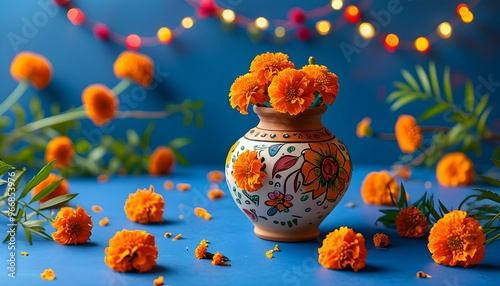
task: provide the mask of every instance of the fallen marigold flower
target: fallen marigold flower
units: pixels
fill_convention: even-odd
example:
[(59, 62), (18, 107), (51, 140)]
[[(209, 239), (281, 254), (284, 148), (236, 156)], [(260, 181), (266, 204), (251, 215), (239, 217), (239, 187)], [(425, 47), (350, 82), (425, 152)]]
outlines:
[(195, 256), (197, 259), (201, 259), (206, 258), (205, 256), (207, 248), (207, 245), (205, 244), (200, 243), (195, 250)]
[[(59, 196), (68, 194), (69, 192), (69, 185), (66, 179), (63, 179), (53, 192), (41, 199), (40, 200), (41, 203), (45, 202), (51, 199)], [(52, 183), (57, 181), (61, 179), (59, 176), (53, 173), (50, 173), (48, 177), (33, 188), (33, 192), (32, 193), (33, 197), (37, 195), (41, 191)]]
[(421, 278), (432, 278), (432, 276), (422, 271), (419, 271), (416, 273), (416, 277)]
[(176, 184), (176, 186), (177, 190), (182, 191), (187, 191), (191, 189), (191, 185), (187, 183), (180, 183)]
[(373, 132), (370, 125), (371, 125), (372, 120), (368, 117), (364, 117), (357, 125), (356, 132), (357, 137), (360, 138), (367, 137), (371, 137), (373, 134)]
[(73, 157), (75, 152), (74, 153), (73, 143), (69, 137), (65, 136), (60, 136), (52, 139), (48, 142), (45, 152), (44, 158), (47, 163), (55, 160), (54, 166), (57, 168), (68, 167)]
[(153, 152), (149, 158), (148, 169), (149, 174), (153, 176), (167, 175), (171, 173), (174, 169), (176, 160), (175, 161), (175, 156), (173, 151), (170, 147), (164, 146), (158, 146)]
[(474, 169), (474, 165), (472, 161), (465, 154), (461, 152), (454, 152), (445, 155), (441, 158), (437, 164), (436, 169), (436, 176), (438, 183), (444, 186), (450, 186), (452, 187), (469, 185), (473, 183), (475, 174)]
[(70, 207), (62, 207), (51, 225), (57, 230), (52, 233), (52, 238), (60, 244), (82, 244), (88, 241), (91, 235), (91, 231), (93, 226), (91, 218), (81, 206), (77, 206), (76, 210)]
[(45, 269), (40, 275), (43, 280), (53, 280), (57, 277), (56, 276), (53, 270), (49, 268), (50, 269)]
[(409, 153), (414, 153), (420, 146), (422, 142), (423, 138), (420, 127), (418, 125), (416, 120), (413, 116), (409, 115), (400, 115), (395, 125), (395, 134), (398, 145), (402, 152)]
[(98, 213), (102, 212), (102, 207), (101, 207), (98, 205), (92, 205), (91, 209), (93, 210), (91, 211)]
[(253, 192), (261, 189), (266, 177), (266, 173), (264, 171), (265, 165), (258, 156), (258, 152), (255, 150), (246, 150), (240, 153), (233, 164), (233, 170), (231, 174), (235, 180), (236, 185), (240, 188), (249, 192)]
[(395, 223), (397, 232), (399, 233), (401, 237), (412, 238), (416, 238), (423, 237), (429, 224), (426, 218), (422, 215), (421, 211), (417, 208), (413, 206), (408, 207), (400, 210), (397, 215)]
[(265, 254), (268, 259), (272, 259), (274, 258), (273, 251), (274, 250), (267, 250)]
[(216, 252), (213, 256), (211, 264), (214, 265), (226, 266), (230, 266), (230, 264), (225, 262), (227, 261), (227, 258), (225, 256), (218, 252)]
[(149, 272), (156, 264), (156, 260), (158, 256), (158, 250), (155, 244), (155, 237), (143, 230), (128, 230), (124, 229), (121, 231), (116, 233), (109, 241), (109, 246), (105, 248), (105, 254), (104, 262), (112, 269), (119, 272), (125, 272), (135, 270), (141, 272)]
[(29, 256), (29, 253), (25, 251), (21, 251), (20, 254), (23, 256)]
[(163, 198), (160, 194), (154, 193), (154, 189), (153, 186), (150, 186), (149, 190), (144, 189), (142, 190), (138, 189), (136, 193), (130, 194), (127, 200), (126, 200), (124, 208), (127, 218), (134, 222), (138, 222), (143, 224), (152, 223), (158, 223), (163, 220), (162, 216), (163, 214), (165, 203)]
[(216, 170), (211, 170), (207, 175), (207, 180), (212, 183), (218, 183), (222, 182), (224, 178), (224, 174), (222, 171)]
[(207, 194), (209, 199), (214, 200), (219, 199), (224, 197), (225, 195), (224, 191), (223, 191), (219, 189), (210, 189)]
[(276, 244), (273, 249), (274, 252), (280, 252), (281, 251), (278, 245)]
[(14, 58), (11, 64), (10, 69), (11, 76), (18, 82), (26, 80), (30, 82), (37, 89), (42, 89), (46, 87), (50, 82), (52, 77), (52, 66), (49, 60), (42, 55), (31, 52), (19, 52)]
[(371, 172), (367, 174), (362, 183), (361, 190), (361, 195), (364, 202), (369, 204), (394, 206), (394, 204), (391, 198), (391, 193), (394, 201), (398, 201), (400, 193), (400, 188), (395, 178), (390, 175), (386, 170), (383, 170), (379, 172)]
[(159, 286), (164, 285), (164, 277), (162, 276), (157, 277), (159, 278), (154, 279), (153, 284), (155, 286)]
[(319, 256), (318, 261), (323, 267), (331, 269), (344, 269), (349, 267), (356, 272), (365, 267), (366, 263), (367, 250), (365, 246), (365, 239), (361, 233), (356, 233), (350, 228), (344, 226), (329, 233), (323, 241), (321, 246), (318, 250)]
[(109, 218), (107, 217), (105, 217), (99, 221), (99, 225), (101, 226), (105, 226), (109, 224)]
[(96, 126), (102, 126), (104, 125), (114, 118), (119, 106), (119, 101), (116, 95), (109, 88), (104, 85), (100, 84), (94, 84), (87, 87), (82, 93), (82, 101), (87, 115), (92, 121)]
[(116, 77), (122, 79), (127, 78), (135, 82), (143, 87), (148, 87), (152, 83), (154, 75), (154, 63), (151, 58), (146, 55), (137, 52), (129, 51), (123, 51), (117, 58), (114, 63), (113, 69)]
[(195, 207), (194, 212), (198, 217), (201, 217), (207, 220), (210, 220), (212, 217), (210, 213), (208, 213), (206, 209), (199, 207)]
[(433, 259), (436, 263), (448, 266), (457, 266), (468, 267), (481, 262), (485, 254), (485, 235), (482, 227), (478, 221), (471, 217), (467, 217), (467, 212), (459, 210), (455, 210), (446, 214), (434, 224), (430, 231), (427, 245)]
[(170, 180), (166, 180), (163, 185), (163, 186), (166, 190), (170, 190), (173, 189), (174, 185), (172, 181)]
[(382, 233), (376, 233), (373, 238), (373, 242), (375, 247), (386, 247), (388, 246), (390, 241), (387, 235)]

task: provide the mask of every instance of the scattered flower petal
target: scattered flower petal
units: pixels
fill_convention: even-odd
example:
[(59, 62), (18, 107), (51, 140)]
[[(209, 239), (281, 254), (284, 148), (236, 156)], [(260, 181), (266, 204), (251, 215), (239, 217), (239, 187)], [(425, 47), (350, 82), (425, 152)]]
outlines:
[(219, 189), (212, 189), (208, 191), (208, 198), (212, 200), (214, 200), (219, 199), (224, 197), (225, 195), (224, 191), (223, 191)]
[(102, 174), (98, 176), (97, 179), (98, 182), (103, 183), (107, 182), (109, 178), (108, 177), (107, 175), (103, 174)]
[(93, 212), (99, 213), (102, 212), (103, 208), (98, 205), (93, 205), (91, 208)]
[(432, 278), (432, 276), (422, 271), (418, 271), (416, 275), (416, 277), (421, 278)]
[(360, 138), (366, 137), (370, 137), (374, 134), (373, 133), (371, 126), (370, 127), (372, 119), (368, 117), (364, 117), (357, 125), (356, 132), (357, 137)]
[(57, 277), (56, 276), (53, 270), (49, 268), (50, 269), (45, 269), (40, 275), (43, 280), (53, 280)]
[(182, 192), (187, 191), (191, 189), (191, 185), (187, 183), (180, 183), (176, 184), (176, 186), (177, 190), (182, 191)]
[(276, 244), (273, 249), (274, 252), (280, 252), (281, 251), (279, 247), (280, 246)]
[(177, 234), (172, 240), (174, 241), (179, 240), (182, 238), (182, 234), (181, 233)]
[(109, 223), (109, 218), (107, 217), (105, 217), (99, 221), (99, 225), (102, 226), (107, 226)]
[(21, 251), (20, 254), (23, 256), (29, 256), (29, 253), (25, 251)]
[(388, 247), (390, 241), (387, 235), (382, 233), (376, 233), (373, 238), (373, 242), (375, 247)]
[(218, 170), (212, 170), (207, 174), (207, 178), (209, 182), (214, 183), (219, 183), (223, 182), (224, 178), (224, 174), (222, 171)]
[(172, 190), (174, 186), (174, 183), (170, 180), (166, 180), (163, 185), (164, 189), (167, 190)]
[(164, 235), (164, 237), (168, 238), (172, 236), (172, 233), (170, 232), (166, 232)]
[(218, 252), (216, 252), (213, 256), (212, 261), (212, 265), (226, 266), (230, 266), (230, 264), (226, 263), (227, 259), (225, 256)]
[(207, 220), (210, 220), (212, 217), (210, 213), (208, 213), (206, 209), (199, 207), (195, 207), (194, 212), (198, 217), (201, 217)]
[(158, 278), (154, 279), (153, 284), (155, 286), (159, 286), (164, 285), (164, 277), (160, 275)]

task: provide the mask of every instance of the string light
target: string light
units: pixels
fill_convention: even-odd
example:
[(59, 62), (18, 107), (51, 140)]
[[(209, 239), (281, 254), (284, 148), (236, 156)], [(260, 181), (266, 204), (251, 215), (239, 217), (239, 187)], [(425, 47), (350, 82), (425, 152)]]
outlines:
[(344, 14), (344, 16), (348, 22), (354, 24), (360, 21), (360, 12), (358, 7), (354, 5), (348, 5), (350, 6), (346, 7)]
[(72, 8), (68, 10), (67, 15), (68, 18), (72, 24), (77, 26), (83, 24), (85, 20), (85, 16), (83, 12), (78, 8)]
[(269, 27), (269, 23), (267, 19), (263, 17), (258, 17), (255, 21), (255, 26), (260, 29), (263, 30), (267, 29)]
[(236, 16), (233, 10), (229, 9), (224, 9), (226, 10), (223, 10), (222, 14), (221, 14), (224, 21), (228, 22), (226, 23), (231, 23), (235, 21)]
[(134, 34), (128, 35), (125, 41), (126, 47), (131, 50), (137, 50), (141, 45), (141, 39), (138, 35)]
[(190, 17), (186, 17), (182, 19), (181, 24), (185, 29), (189, 29), (193, 27), (194, 23), (194, 20)]
[(341, 0), (332, 0), (331, 2), (331, 6), (333, 10), (337, 10), (337, 11), (341, 9), (343, 6), (343, 1)]
[(473, 13), (469, 11), (470, 12), (466, 14), (461, 17), (462, 21), (467, 24), (472, 22), (474, 18), (474, 17)]
[(372, 24), (368, 22), (364, 22), (359, 25), (358, 30), (361, 36), (366, 39), (370, 39), (374, 37), (375, 33), (375, 30)]
[(447, 22), (442, 22), (438, 27), (437, 29), (437, 33), (440, 37), (444, 39), (448, 39), (450, 37), (452, 33), (452, 29), (451, 25)]
[(416, 39), (414, 43), (414, 46), (416, 50), (422, 53), (424, 53), (428, 52), (430, 48), (430, 44), (428, 39), (424, 37), (420, 37)]
[(280, 26), (279, 26), (275, 28), (274, 33), (277, 38), (281, 38), (285, 37), (286, 33), (286, 29), (284, 27)]
[(316, 23), (316, 26), (315, 26), (318, 33), (319, 34), (325, 36), (323, 35), (328, 35), (329, 32), (331, 28), (331, 26), (330, 22), (325, 20), (321, 20)]
[(393, 34), (389, 34), (385, 37), (384, 41), (384, 45), (386, 49), (390, 52), (394, 52), (397, 48), (399, 45), (399, 39), (397, 35)]
[(172, 41), (173, 37), (173, 33), (172, 32), (169, 28), (165, 27), (163, 27), (159, 29), (157, 33), (157, 37), (159, 41), (160, 42), (164, 44), (168, 44)]

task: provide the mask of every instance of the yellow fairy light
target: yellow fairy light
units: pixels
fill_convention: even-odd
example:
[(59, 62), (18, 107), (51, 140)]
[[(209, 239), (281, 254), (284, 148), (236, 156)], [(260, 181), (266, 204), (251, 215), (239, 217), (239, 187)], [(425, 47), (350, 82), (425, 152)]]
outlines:
[(274, 33), (277, 38), (282, 38), (284, 37), (286, 33), (286, 29), (284, 27), (280, 26), (279, 26), (275, 28)]
[(470, 14), (470, 10), (467, 5), (462, 3), (457, 6), (457, 10), (458, 14), (462, 17), (468, 14), (469, 12)]
[(317, 32), (321, 35), (326, 35), (329, 33), (331, 26), (330, 22), (325, 20), (321, 20), (316, 23), (316, 28)]
[(236, 17), (234, 11), (230, 9), (224, 9), (222, 13), (222, 17), (226, 22), (231, 23), (235, 20)]
[(423, 37), (420, 37), (415, 40), (414, 45), (417, 51), (424, 53), (428, 51), (430, 47), (430, 44), (427, 38)]
[(388, 34), (385, 39), (385, 43), (386, 49), (390, 50), (388, 51), (393, 51), (398, 47), (399, 43), (399, 39), (397, 35), (393, 34)]
[(267, 19), (263, 17), (260, 17), (255, 20), (255, 26), (260, 29), (263, 30), (267, 29), (269, 25), (269, 23)]
[(181, 24), (185, 29), (189, 29), (189, 28), (193, 27), (194, 23), (193, 19), (190, 17), (184, 17), (186, 18), (182, 19)]
[(464, 23), (471, 23), (473, 21), (474, 17), (473, 13), (470, 11), (464, 15), (461, 15), (461, 18)]
[(450, 37), (452, 33), (452, 29), (451, 25), (447, 22), (443, 22), (438, 26), (437, 31), (438, 35), (442, 38), (444, 39), (448, 39)]
[(361, 36), (366, 39), (372, 39), (375, 34), (375, 30), (372, 24), (368, 22), (364, 22), (359, 25), (358, 30)]
[(332, 0), (331, 3), (332, 9), (336, 10), (340, 10), (343, 6), (343, 1), (341, 0)]
[(160, 42), (164, 44), (167, 44), (171, 42), (173, 37), (172, 31), (168, 28), (167, 27), (163, 27), (159, 29), (157, 33), (157, 37)]

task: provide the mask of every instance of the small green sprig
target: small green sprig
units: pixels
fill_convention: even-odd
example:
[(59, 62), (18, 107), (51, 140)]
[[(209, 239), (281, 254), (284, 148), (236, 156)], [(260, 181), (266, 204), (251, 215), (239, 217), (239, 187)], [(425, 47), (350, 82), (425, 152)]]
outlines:
[[(36, 235), (48, 240), (52, 240), (52, 237), (45, 230), (44, 223), (53, 221), (54, 220), (43, 212), (61, 204), (67, 203), (79, 194), (75, 193), (57, 196), (43, 203), (39, 202), (53, 192), (59, 185), (62, 179), (54, 182), (47, 186), (29, 200), (28, 201), (27, 196), (33, 188), (39, 184), (47, 178), (52, 170), (54, 162), (49, 163), (42, 168), (37, 174), (21, 188), (21, 182), (26, 172), (26, 168), (18, 169), (0, 160), (0, 186), (6, 186), (6, 190), (0, 198), (0, 212), (7, 217), (9, 229), (3, 242), (7, 242), (14, 236), (20, 225), (23, 229), (27, 240), (32, 245), (32, 235)], [(7, 173), (7, 178), (4, 177)]]

